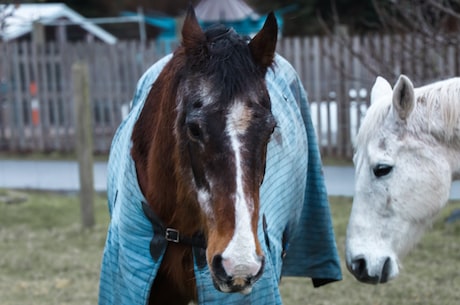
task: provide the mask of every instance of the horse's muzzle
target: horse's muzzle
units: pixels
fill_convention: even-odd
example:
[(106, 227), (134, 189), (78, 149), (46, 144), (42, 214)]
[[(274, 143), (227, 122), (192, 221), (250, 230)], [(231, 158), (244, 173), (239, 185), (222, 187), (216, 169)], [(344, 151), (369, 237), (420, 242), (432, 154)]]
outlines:
[(370, 273), (367, 262), (364, 256), (358, 256), (352, 259), (351, 264), (346, 264), (349, 270), (355, 277), (355, 278), (361, 282), (369, 284), (373, 284), (386, 283), (390, 278), (391, 259), (388, 257), (384, 260), (383, 264), (379, 273), (373, 274)]
[(239, 292), (243, 294), (247, 294), (251, 292), (254, 284), (261, 276), (263, 272), (264, 268), (264, 256), (260, 256), (260, 260), (259, 269), (255, 272), (248, 266), (239, 266), (238, 274), (228, 274), (224, 267), (222, 255), (215, 255), (212, 261), (211, 272), (215, 288), (220, 291), (230, 293), (235, 292)]

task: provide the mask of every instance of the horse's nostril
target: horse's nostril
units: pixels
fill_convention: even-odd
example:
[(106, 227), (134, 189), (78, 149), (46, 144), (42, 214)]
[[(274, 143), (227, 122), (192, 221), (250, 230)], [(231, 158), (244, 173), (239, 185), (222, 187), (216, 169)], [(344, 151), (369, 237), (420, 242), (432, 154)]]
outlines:
[(221, 281), (227, 282), (232, 279), (228, 276), (223, 265), (222, 260), (223, 260), (222, 255), (218, 254), (214, 256), (212, 262), (212, 270), (217, 279), (218, 279)]
[(383, 266), (382, 271), (380, 282), (382, 283), (386, 283), (389, 279), (390, 270), (391, 266), (391, 260), (388, 256), (385, 261)]
[(365, 258), (361, 256), (356, 257), (353, 261), (352, 259), (351, 271), (356, 278), (360, 281), (364, 283), (372, 284), (376, 284), (379, 282), (379, 278), (381, 278), (377, 275), (371, 276), (368, 269), (367, 263)]
[(265, 256), (261, 256), (259, 257), (260, 261), (260, 266), (259, 271), (255, 274), (254, 279), (256, 280), (260, 278), (264, 270), (265, 264)]
[(358, 279), (362, 278), (367, 275), (366, 261), (365, 259), (361, 257), (362, 258), (358, 258), (352, 261), (352, 271)]

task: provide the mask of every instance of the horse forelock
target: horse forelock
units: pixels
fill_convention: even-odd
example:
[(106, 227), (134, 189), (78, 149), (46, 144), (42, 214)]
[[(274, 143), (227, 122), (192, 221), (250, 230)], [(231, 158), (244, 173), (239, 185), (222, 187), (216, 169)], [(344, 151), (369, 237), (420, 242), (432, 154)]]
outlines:
[(221, 25), (208, 28), (205, 32), (206, 41), (202, 42), (201, 48), (203, 52), (186, 52), (187, 56), (187, 61), (191, 71), (203, 78), (209, 79), (212, 85), (216, 87), (215, 91), (219, 91), (223, 100), (229, 100), (240, 94), (245, 94), (253, 88), (255, 83), (264, 81), (264, 70), (259, 67), (255, 62), (250, 52), (247, 38), (239, 35), (233, 30)]

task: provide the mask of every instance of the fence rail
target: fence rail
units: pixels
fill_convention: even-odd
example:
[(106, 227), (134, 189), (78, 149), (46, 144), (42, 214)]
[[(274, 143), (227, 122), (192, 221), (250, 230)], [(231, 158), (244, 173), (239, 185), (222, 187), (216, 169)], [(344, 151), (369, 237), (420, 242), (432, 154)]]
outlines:
[[(145, 46), (137, 42), (121, 42), (112, 46), (95, 43), (60, 44), (48, 43), (39, 46), (26, 42), (0, 43), (0, 151), (18, 152), (23, 151), (56, 151), (69, 152), (75, 150), (75, 122), (72, 89), (71, 68), (74, 63), (84, 61), (90, 68), (90, 91), (93, 110), (94, 148), (96, 152), (108, 152), (112, 136), (127, 110), (138, 79), (151, 64), (174, 49), (175, 45), (166, 45), (153, 42)], [(370, 89), (377, 74), (381, 74), (393, 82), (398, 74), (403, 73), (408, 75), (419, 85), (443, 78), (459, 75), (460, 67), (460, 45), (454, 45), (444, 48), (427, 45), (425, 40), (412, 35), (376, 35), (351, 37), (345, 41), (328, 37), (285, 38), (279, 41), (278, 52), (289, 60), (297, 71), (308, 93), (312, 116), (323, 156), (351, 158), (353, 150), (353, 140), (369, 104)], [(412, 55), (400, 47), (403, 43), (412, 45)]]

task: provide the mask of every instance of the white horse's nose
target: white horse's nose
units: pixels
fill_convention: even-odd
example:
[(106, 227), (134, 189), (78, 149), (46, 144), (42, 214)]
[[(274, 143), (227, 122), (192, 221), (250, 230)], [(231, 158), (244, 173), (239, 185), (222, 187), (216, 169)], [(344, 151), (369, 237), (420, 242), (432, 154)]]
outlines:
[(389, 256), (379, 260), (382, 263), (371, 265), (363, 254), (357, 256), (350, 259), (352, 260), (347, 261), (347, 267), (350, 272), (355, 276), (355, 278), (361, 282), (371, 284), (385, 283), (389, 281), (393, 277), (392, 270), (394, 270), (393, 261)]
[(262, 263), (264, 259), (263, 256), (258, 256), (254, 254), (250, 257), (251, 259), (245, 262), (237, 261), (231, 258), (227, 258), (223, 257), (222, 262), (223, 267), (227, 273), (227, 274), (231, 275), (235, 277), (244, 276), (254, 276), (258, 274), (262, 266)]

